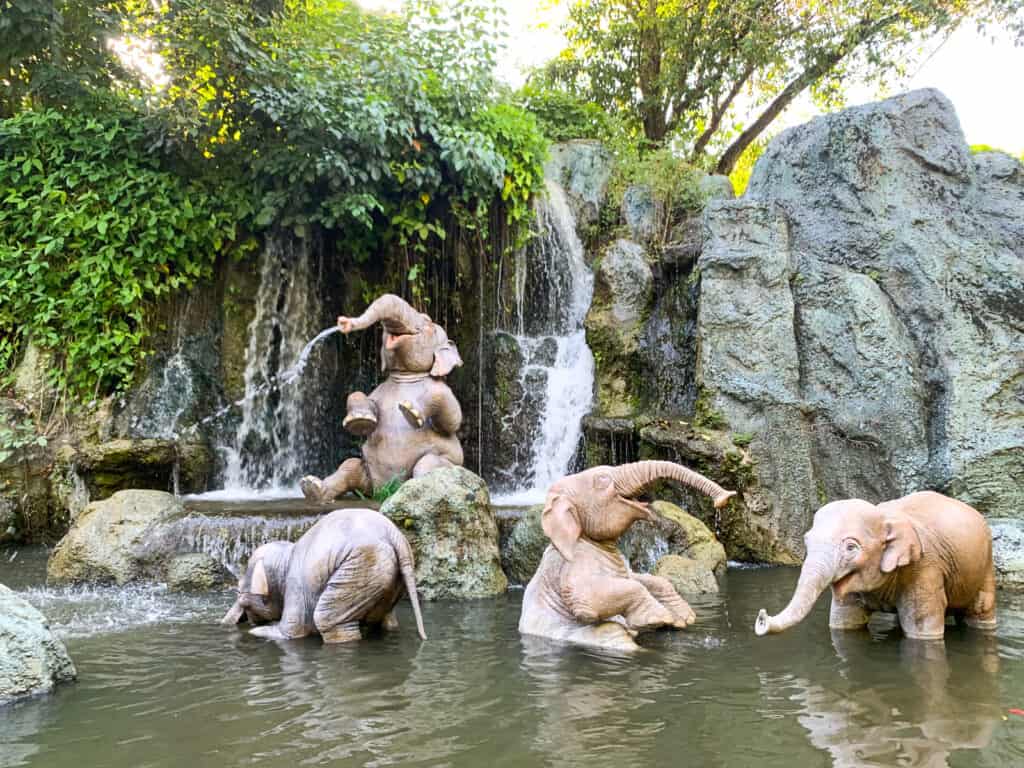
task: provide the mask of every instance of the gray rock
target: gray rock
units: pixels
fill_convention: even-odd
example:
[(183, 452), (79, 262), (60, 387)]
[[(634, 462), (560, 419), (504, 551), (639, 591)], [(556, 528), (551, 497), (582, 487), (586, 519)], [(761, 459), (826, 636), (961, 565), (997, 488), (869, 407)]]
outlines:
[(206, 591), (231, 582), (228, 572), (216, 559), (206, 553), (189, 553), (173, 557), (167, 564), (165, 574), (166, 583), (169, 588), (176, 591)]
[(638, 340), (653, 297), (653, 275), (642, 246), (630, 240), (617, 239), (604, 250), (596, 275), (593, 301), (585, 321), (588, 344), (601, 361), (597, 374), (597, 393), (601, 415), (609, 417), (629, 416), (635, 408), (638, 386), (635, 355), (639, 347)]
[(638, 572), (653, 572), (657, 564), (667, 555), (679, 555), (696, 561), (702, 569), (714, 576), (724, 574), (727, 565), (725, 549), (705, 524), (676, 505), (665, 501), (656, 501), (651, 506), (661, 519), (656, 523), (644, 521), (634, 523), (619, 542), (619, 547), (629, 562), (632, 569)]
[(779, 134), (759, 161), (743, 200), (713, 200), (706, 210), (697, 334), (697, 382), (707, 407), (720, 414), (733, 432), (757, 434), (751, 445), (764, 504), (750, 520), (748, 549), (764, 560), (784, 560), (803, 555), (802, 534), (810, 525), (812, 512), (825, 501), (854, 496), (877, 502), (923, 488), (951, 489), (990, 516), (1018, 516), (1024, 491), (1024, 398), (1020, 396), (1024, 355), (1024, 175), (1019, 164), (1003, 155), (970, 156), (951, 104), (939, 93), (926, 89), (826, 116)]
[(702, 176), (698, 184), (700, 192), (708, 199), (733, 199), (735, 196), (735, 190), (731, 181), (727, 176), (717, 175), (707, 175)]
[(0, 585), (0, 706), (21, 697), (49, 692), (60, 682), (72, 680), (76, 677), (76, 671), (64, 645), (51, 631), (44, 616), (6, 586)]
[(70, 530), (54, 549), (47, 566), (48, 580), (58, 583), (79, 582), (113, 582), (119, 584), (157, 576), (158, 554), (146, 549), (146, 541), (157, 526), (170, 522), (184, 511), (181, 502), (173, 495), (158, 491), (130, 490), (116, 493), (108, 499), (92, 503), (78, 516)]
[(1024, 519), (989, 519), (989, 525), (992, 532), (994, 561), (997, 585), (1004, 588), (1017, 589), (1024, 589)]
[(638, 242), (647, 244), (663, 240), (665, 225), (665, 212), (663, 203), (656, 198), (651, 187), (645, 184), (632, 184), (625, 190), (621, 203), (621, 217), (629, 231), (632, 239)]
[(544, 505), (536, 505), (525, 510), (514, 525), (502, 543), (501, 552), (502, 567), (511, 584), (526, 585), (533, 576), (550, 541), (541, 528), (541, 515)]
[(706, 564), (694, 559), (679, 555), (670, 554), (661, 557), (653, 571), (654, 575), (661, 576), (668, 579), (683, 597), (708, 593), (717, 593), (719, 589), (718, 582), (713, 571), (709, 570)]
[(614, 162), (612, 155), (601, 142), (590, 140), (576, 140), (552, 145), (549, 151), (550, 157), (545, 166), (545, 177), (556, 180), (565, 190), (577, 225), (591, 225), (597, 222), (601, 207), (605, 200)]
[(492, 596), (507, 590), (507, 579), (501, 568), (497, 527), (486, 484), (477, 475), (462, 467), (435, 470), (419, 478), (408, 481), (382, 505), (380, 512), (391, 519), (409, 538), (415, 553), (417, 583), (421, 596), (428, 600), (451, 598), (461, 599)]

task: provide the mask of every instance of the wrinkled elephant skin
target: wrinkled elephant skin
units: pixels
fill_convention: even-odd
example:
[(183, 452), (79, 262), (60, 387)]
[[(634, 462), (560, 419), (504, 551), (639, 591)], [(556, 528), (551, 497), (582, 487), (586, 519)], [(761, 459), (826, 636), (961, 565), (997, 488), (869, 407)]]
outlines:
[(684, 628), (695, 621), (695, 614), (666, 579), (648, 574), (633, 574), (617, 546), (617, 539), (637, 520), (657, 520), (657, 515), (649, 506), (634, 500), (649, 484), (662, 479), (673, 479), (711, 496), (720, 508), (734, 495), (699, 474), (668, 461), (643, 461), (616, 467), (600, 466), (561, 479), (549, 489), (542, 517), (542, 528), (552, 543), (547, 548), (538, 569), (525, 590), (519, 629), (522, 634), (579, 644), (628, 651), (639, 648), (633, 639), (638, 633), (663, 627)]
[(366, 329), (378, 322), (384, 327), (381, 361), (388, 378), (368, 396), (361, 392), (349, 394), (343, 426), (355, 434), (366, 437), (361, 457), (345, 460), (333, 474), (321, 480), (314, 476), (305, 476), (300, 483), (304, 495), (311, 500), (324, 501), (355, 491), (369, 495), (396, 479), (400, 481), (420, 476), (438, 467), (463, 465), (463, 453), (457, 434), (462, 418), (461, 406), (443, 378), (454, 368), (462, 364), (458, 351), (443, 329), (425, 314), (419, 313), (398, 296), (387, 294), (377, 298), (359, 318), (339, 317), (338, 324), (344, 333)]
[(272, 542), (259, 547), (253, 554), (239, 582), (239, 596), (222, 620), (225, 625), (233, 625), (245, 620), (254, 625), (275, 622), (252, 630), (252, 634), (275, 639), (294, 639), (319, 633), (325, 642), (343, 642), (361, 639), (363, 626), (381, 625), (386, 629), (397, 629), (397, 622), (392, 611), (404, 591), (409, 594), (420, 637), (425, 639), (415, 582), (413, 554), (408, 541), (390, 520), (373, 510), (355, 508), (334, 511), (323, 517), (295, 543)]
[(805, 536), (807, 554), (796, 589), (788, 606), (774, 617), (761, 610), (754, 625), (757, 635), (781, 632), (804, 619), (825, 587), (832, 586), (830, 625), (833, 629), (853, 629), (865, 626), (874, 610), (896, 611), (906, 637), (925, 640), (943, 639), (947, 614), (962, 617), (968, 625), (991, 631), (996, 626), (995, 589), (991, 533), (983, 515), (964, 503), (935, 492), (921, 492), (877, 505), (856, 499), (833, 502), (816, 511), (812, 528)]

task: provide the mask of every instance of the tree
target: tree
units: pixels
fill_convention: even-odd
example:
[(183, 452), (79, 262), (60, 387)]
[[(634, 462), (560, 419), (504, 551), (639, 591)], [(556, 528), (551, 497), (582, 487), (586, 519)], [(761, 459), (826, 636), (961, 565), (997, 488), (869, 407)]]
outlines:
[[(1006, 25), (1024, 41), (1024, 0), (577, 0), (571, 7), (566, 31), (569, 46), (541, 73), (545, 82), (624, 114), (641, 128), (648, 144), (655, 147), (677, 138), (687, 146), (688, 158), (727, 175), (742, 154), (798, 96), (809, 89), (818, 101), (833, 105), (842, 101), (841, 80), (852, 77), (880, 81), (905, 72), (907, 58), (924, 39), (950, 33), (970, 20), (982, 28), (995, 22)], [(735, 122), (746, 114), (751, 118), (745, 126)]]

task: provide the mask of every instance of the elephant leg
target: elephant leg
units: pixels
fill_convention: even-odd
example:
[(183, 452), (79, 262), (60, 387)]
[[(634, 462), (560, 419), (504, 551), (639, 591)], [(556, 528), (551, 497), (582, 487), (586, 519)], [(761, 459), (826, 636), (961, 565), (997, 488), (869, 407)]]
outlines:
[(413, 467), (412, 478), (418, 478), (436, 469), (441, 468), (453, 467), (455, 464), (445, 457), (432, 453), (428, 453), (421, 457)]
[(940, 640), (944, 638), (947, 601), (942, 579), (922, 574), (919, 580), (899, 597), (897, 607), (900, 625), (906, 637), (922, 640)]
[(393, 611), (389, 611), (383, 619), (382, 624), (383, 629), (387, 631), (397, 631), (399, 628), (399, 622)]
[(437, 432), (444, 435), (456, 435), (462, 423), (462, 414), (460, 404), (448, 386), (443, 383), (438, 383), (431, 393), (427, 406), (426, 417)]
[(312, 476), (303, 477), (300, 482), (300, 487), (306, 498), (315, 501), (330, 501), (350, 491), (357, 491), (370, 496), (373, 492), (372, 484), (366, 473), (364, 464), (361, 459), (353, 457), (344, 461), (333, 474), (322, 480)]
[(330, 577), (314, 609), (313, 616), (314, 624), (326, 642), (345, 642), (359, 638), (359, 622), (376, 614), (379, 622), (382, 605), (387, 603), (385, 610), (390, 610), (397, 600), (401, 587), (397, 559), (393, 549), (389, 545), (380, 547), (369, 545), (354, 549), (338, 566)]
[(964, 619), (968, 626), (984, 630), (993, 630), (997, 627), (996, 614), (996, 590), (994, 572), (990, 567), (983, 584), (970, 608), (965, 613)]
[(696, 616), (689, 604), (681, 597), (668, 579), (650, 574), (632, 574), (633, 578), (641, 583), (651, 594), (654, 598), (668, 609), (676, 619), (676, 626), (682, 628), (695, 622)]
[(371, 398), (361, 392), (354, 392), (347, 397), (347, 413), (343, 420), (343, 427), (354, 434), (361, 436), (365, 436), (373, 432), (377, 428), (379, 414), (377, 405)]
[(867, 625), (871, 614), (855, 597), (848, 595), (844, 598), (837, 596), (833, 590), (830, 612), (829, 625), (830, 629), (859, 629)]
[(654, 598), (644, 585), (632, 578), (611, 576), (599, 577), (585, 574), (575, 585), (572, 579), (563, 593), (567, 606), (574, 617), (585, 623), (591, 624), (621, 615), (627, 629), (640, 631), (665, 626), (680, 626), (677, 619), (667, 607)]

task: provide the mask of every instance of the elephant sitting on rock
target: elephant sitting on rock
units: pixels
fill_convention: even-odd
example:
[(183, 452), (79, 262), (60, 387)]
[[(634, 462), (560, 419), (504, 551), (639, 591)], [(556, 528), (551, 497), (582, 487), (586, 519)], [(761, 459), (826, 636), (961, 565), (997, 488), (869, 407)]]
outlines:
[(388, 518), (373, 510), (354, 508), (334, 511), (323, 517), (295, 543), (271, 542), (255, 550), (239, 582), (237, 599), (222, 620), (224, 625), (235, 625), (246, 619), (251, 624), (276, 623), (254, 628), (251, 634), (274, 639), (296, 639), (318, 632), (327, 644), (361, 639), (361, 625), (380, 625), (389, 630), (398, 628), (393, 609), (404, 590), (409, 594), (420, 638), (426, 639), (417, 594), (412, 550), (406, 538)]
[(462, 364), (460, 355), (441, 327), (397, 296), (386, 294), (376, 300), (357, 318), (339, 317), (338, 324), (344, 333), (368, 328), (379, 321), (383, 324), (382, 366), (388, 378), (368, 396), (361, 392), (349, 394), (343, 426), (351, 432), (367, 438), (362, 449), (362, 458), (346, 459), (333, 474), (322, 480), (314, 476), (303, 477), (299, 485), (307, 498), (318, 501), (331, 500), (347, 492), (356, 491), (369, 495), (394, 480), (420, 476), (436, 468), (463, 465), (463, 453), (457, 434), (462, 418), (460, 405), (444, 379), (453, 368)]
[(722, 507), (734, 495), (705, 477), (678, 464), (665, 461), (642, 461), (615, 467), (602, 465), (561, 479), (550, 488), (541, 517), (542, 527), (552, 544), (547, 547), (539, 567), (525, 590), (519, 629), (520, 633), (584, 645), (624, 650), (638, 649), (634, 639), (639, 632), (664, 627), (684, 628), (695, 621), (695, 614), (666, 578), (633, 572), (617, 547), (617, 539), (637, 520), (657, 521), (657, 515), (648, 505), (634, 500), (649, 484), (662, 479), (673, 479), (712, 497), (716, 508)]
[(833, 591), (829, 626), (835, 629), (861, 628), (868, 623), (872, 611), (896, 611), (905, 636), (917, 639), (943, 639), (947, 613), (962, 616), (968, 625), (989, 630), (996, 627), (995, 583), (990, 529), (981, 514), (968, 505), (935, 492), (920, 492), (877, 505), (856, 499), (832, 502), (817, 510), (812, 527), (805, 536), (807, 554), (794, 595), (785, 610), (772, 617), (762, 608), (754, 626), (758, 635), (784, 631), (804, 619), (823, 590), (829, 585)]

